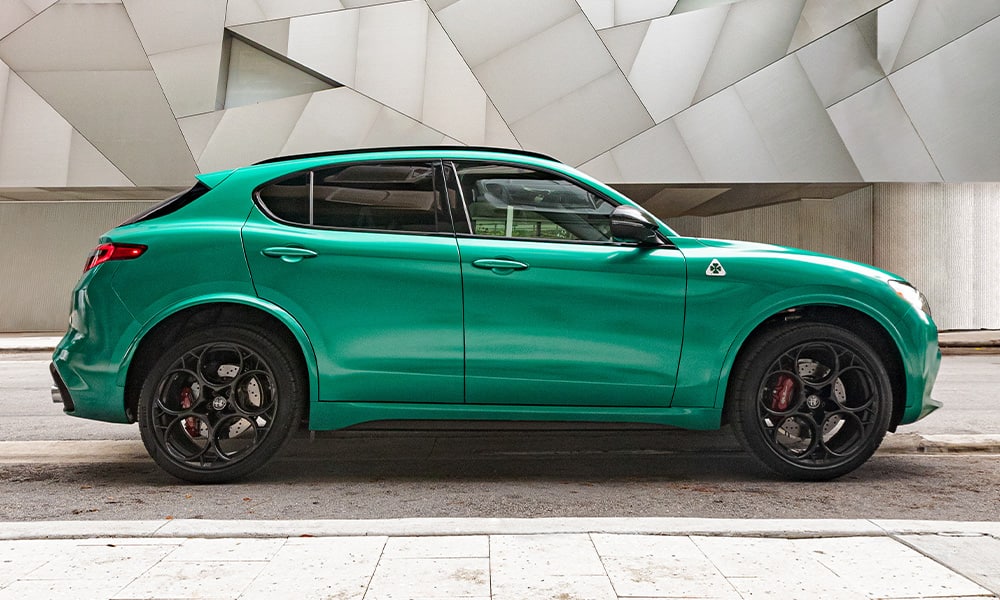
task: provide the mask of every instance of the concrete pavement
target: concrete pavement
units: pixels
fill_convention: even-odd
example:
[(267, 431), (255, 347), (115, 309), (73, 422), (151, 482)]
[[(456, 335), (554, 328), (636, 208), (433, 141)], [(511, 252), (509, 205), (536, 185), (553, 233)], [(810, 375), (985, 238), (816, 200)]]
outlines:
[(652, 519), (417, 519), (349, 521), (174, 521), (19, 523), (0, 524), (0, 598), (301, 598), (412, 599), (459, 598), (471, 599), (768, 598), (996, 598), (1000, 590), (1000, 524), (991, 523), (838, 520)]

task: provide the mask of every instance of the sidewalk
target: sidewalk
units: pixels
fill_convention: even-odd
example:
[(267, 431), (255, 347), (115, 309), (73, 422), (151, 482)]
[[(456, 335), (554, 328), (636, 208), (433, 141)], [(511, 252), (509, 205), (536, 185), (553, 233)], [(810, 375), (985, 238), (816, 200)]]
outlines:
[(544, 599), (695, 598), (997, 598), (1000, 591), (1000, 523), (839, 520), (630, 519), (416, 519), (349, 521), (203, 521), (195, 520), (108, 522), (0, 523), (0, 598), (348, 598), (371, 600), (394, 598)]

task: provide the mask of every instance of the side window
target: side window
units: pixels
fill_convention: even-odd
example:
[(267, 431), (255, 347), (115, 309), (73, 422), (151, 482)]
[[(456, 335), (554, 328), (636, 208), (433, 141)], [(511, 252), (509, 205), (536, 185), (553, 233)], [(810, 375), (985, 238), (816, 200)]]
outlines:
[(278, 219), (298, 224), (327, 228), (406, 232), (452, 232), (451, 223), (447, 207), (442, 203), (434, 165), (422, 163), (364, 163), (323, 168), (274, 182), (260, 189), (259, 198), (266, 208)]
[(529, 238), (555, 240), (610, 241), (610, 216), (614, 205), (580, 186), (555, 174), (509, 165), (466, 162), (456, 164), (458, 178), (467, 207), (469, 221), (474, 235), (516, 238)]

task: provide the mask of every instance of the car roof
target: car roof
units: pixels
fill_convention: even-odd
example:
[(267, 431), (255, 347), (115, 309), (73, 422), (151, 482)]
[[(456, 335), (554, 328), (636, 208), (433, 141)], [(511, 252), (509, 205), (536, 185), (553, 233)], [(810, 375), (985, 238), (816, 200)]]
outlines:
[(536, 152), (514, 148), (508, 148), (476, 146), (440, 145), (430, 145), (428, 146), (406, 146), (346, 149), (302, 154), (279, 156), (256, 162), (253, 166), (303, 159), (327, 157), (342, 155), (390, 152), (411, 151), (433, 152), (438, 151), (444, 152), (457, 151), (475, 151), (510, 154), (542, 159), (556, 162), (560, 162), (551, 156)]

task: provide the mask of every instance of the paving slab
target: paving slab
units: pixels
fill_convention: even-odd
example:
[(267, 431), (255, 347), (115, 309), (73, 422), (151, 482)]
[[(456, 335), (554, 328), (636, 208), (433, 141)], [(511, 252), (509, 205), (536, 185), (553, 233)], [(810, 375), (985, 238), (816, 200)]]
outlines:
[(634, 597), (711, 598), (732, 598), (738, 600), (741, 596), (722, 573), (688, 536), (668, 536), (593, 534), (592, 538), (614, 588), (620, 596)]
[(921, 553), (975, 582), (995, 594), (1000, 595), (1000, 538), (989, 535), (924, 534), (901, 536), (899, 539)]
[(991, 594), (988, 590), (907, 546), (889, 538), (839, 538), (829, 539), (797, 540), (794, 545), (811, 555), (815, 561), (821, 564), (857, 589), (879, 598), (919, 598), (952, 596), (978, 596)]
[(271, 600), (288, 596), (291, 589), (297, 598), (327, 598), (362, 599), (373, 576), (387, 541), (386, 537), (348, 537), (329, 538), (289, 538), (241, 596), (241, 600)]
[(488, 598), (490, 594), (490, 558), (387, 558), (383, 557), (375, 571), (365, 595), (365, 600), (382, 600), (420, 598), (460, 598), (475, 597)]
[[(499, 533), (460, 535), (330, 535), (326, 537), (256, 536), (222, 538), (199, 534), (188, 537), (99, 537), (30, 540), (0, 539), (0, 599), (34, 597), (86, 599), (93, 598), (222, 598), (261, 599), (287, 596), (374, 599), (548, 599), (737, 598), (996, 598), (1000, 583), (1000, 538), (989, 523), (882, 521), (817, 521), (769, 520), (751, 529), (733, 528), (733, 520), (655, 519), (636, 526), (637, 519), (560, 519), (558, 526), (580, 530), (572, 533), (545, 531), (544, 519), (535, 533), (503, 531), (503, 525), (523, 528), (522, 520), (494, 520), (487, 528), (467, 520), (449, 520), (453, 528), (471, 530), (495, 528)], [(654, 520), (666, 528), (642, 533), (605, 533), (586, 529), (648, 529)], [(850, 531), (865, 530), (863, 535), (832, 537), (819, 533), (803, 538), (801, 531)], [(393, 530), (399, 523), (366, 522), (365, 530)], [(905, 530), (934, 530), (938, 533), (896, 535)], [(95, 532), (113, 523), (91, 522)], [(222, 522), (206, 523), (208, 535)], [(428, 527), (448, 520), (428, 519)], [(701, 536), (684, 530), (716, 532)]]

